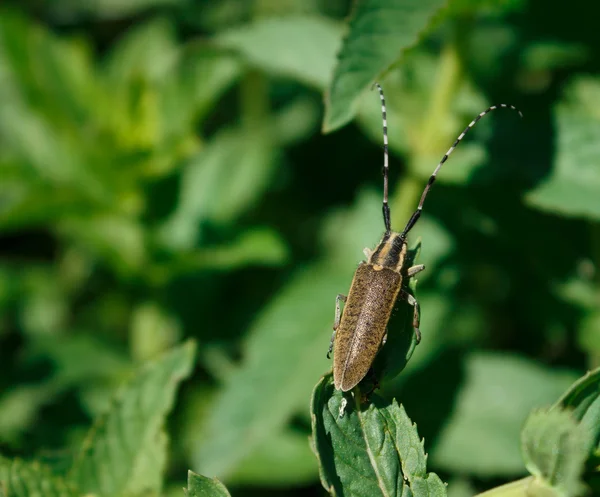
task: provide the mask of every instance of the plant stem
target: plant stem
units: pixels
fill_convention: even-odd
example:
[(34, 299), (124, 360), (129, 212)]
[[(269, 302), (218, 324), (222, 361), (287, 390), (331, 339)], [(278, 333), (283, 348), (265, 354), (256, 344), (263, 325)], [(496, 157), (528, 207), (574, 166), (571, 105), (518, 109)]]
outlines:
[[(399, 218), (408, 218), (416, 206), (424, 186), (424, 175), (419, 172), (419, 165), (425, 163), (427, 159), (431, 157), (433, 151), (441, 150), (447, 141), (446, 135), (443, 124), (449, 115), (452, 100), (462, 80), (462, 68), (454, 42), (448, 42), (440, 57), (438, 73), (430, 100), (430, 105), (419, 127), (419, 132), (413, 141), (412, 152), (408, 165), (407, 172), (401, 180), (392, 199), (392, 212), (396, 212)], [(431, 165), (432, 172), (435, 165)]]
[(556, 491), (550, 487), (546, 485), (541, 481), (533, 476), (531, 476), (499, 486), (479, 494), (475, 497), (529, 497), (533, 496), (540, 497), (556, 497), (557, 495)]
[[(590, 225), (590, 234), (592, 259), (594, 266), (594, 273), (595, 299), (596, 303), (600, 303), (600, 224), (593, 222)], [(588, 354), (587, 361), (589, 369), (594, 369), (600, 366), (600, 354), (596, 351), (592, 351)]]
[(253, 129), (266, 121), (270, 112), (270, 105), (268, 91), (268, 84), (264, 75), (255, 70), (250, 70), (241, 81), (240, 90), (240, 101), (242, 120), (245, 127), (249, 129)]

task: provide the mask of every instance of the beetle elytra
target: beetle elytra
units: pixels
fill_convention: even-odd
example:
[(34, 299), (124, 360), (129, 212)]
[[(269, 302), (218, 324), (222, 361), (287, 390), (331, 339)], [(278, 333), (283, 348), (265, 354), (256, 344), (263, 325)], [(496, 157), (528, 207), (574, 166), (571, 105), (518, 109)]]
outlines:
[[(388, 204), (388, 142), (385, 98), (381, 86), (376, 83), (382, 105), (384, 150), (383, 185), (383, 204), (382, 208), (385, 231), (380, 243), (372, 250), (366, 248), (364, 251), (367, 261), (359, 264), (352, 281), (347, 297), (341, 294), (336, 297), (334, 329), (327, 357), (334, 351), (333, 372), (335, 389), (346, 391), (354, 388), (368, 373), (377, 353), (386, 341), (388, 323), (397, 299), (401, 298), (413, 307), (413, 323), (417, 344), (422, 337), (419, 329), (420, 311), (418, 302), (406, 289), (407, 280), (424, 269), (424, 264), (407, 267), (407, 236), (420, 217), (425, 199), (441, 167), (470, 129), (487, 113), (498, 108), (509, 108), (516, 111), (522, 117), (521, 112), (512, 105), (502, 104), (490, 107), (478, 115), (464, 130), (442, 158), (430, 177), (423, 191), (417, 208), (408, 221), (402, 232), (395, 232), (391, 230), (390, 210)], [(341, 311), (340, 302), (344, 302), (343, 312)]]

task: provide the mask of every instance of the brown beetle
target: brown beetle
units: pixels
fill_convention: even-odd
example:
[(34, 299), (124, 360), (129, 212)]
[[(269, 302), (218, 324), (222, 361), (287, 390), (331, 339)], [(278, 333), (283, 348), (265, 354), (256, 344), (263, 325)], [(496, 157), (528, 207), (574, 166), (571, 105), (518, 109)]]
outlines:
[[(368, 261), (359, 264), (351, 284), (348, 296), (340, 294), (336, 297), (334, 331), (327, 356), (334, 350), (333, 374), (335, 388), (344, 391), (352, 389), (365, 377), (370, 369), (376, 355), (387, 339), (387, 325), (398, 296), (407, 301), (413, 308), (413, 325), (418, 343), (422, 337), (419, 328), (420, 314), (419, 305), (415, 298), (405, 290), (407, 280), (424, 269), (424, 265), (406, 267), (407, 243), (406, 239), (409, 232), (419, 219), (425, 199), (441, 167), (470, 129), (487, 113), (497, 108), (509, 108), (518, 112), (522, 118), (521, 112), (513, 106), (504, 104), (493, 106), (482, 112), (466, 127), (443, 157), (428, 180), (417, 208), (401, 233), (391, 231), (390, 210), (388, 204), (388, 144), (386, 110), (384, 95), (381, 86), (376, 83), (380, 95), (383, 119), (384, 153), (384, 168), (383, 217), (386, 231), (375, 250), (364, 249)], [(340, 301), (345, 302), (343, 312), (340, 312)]]

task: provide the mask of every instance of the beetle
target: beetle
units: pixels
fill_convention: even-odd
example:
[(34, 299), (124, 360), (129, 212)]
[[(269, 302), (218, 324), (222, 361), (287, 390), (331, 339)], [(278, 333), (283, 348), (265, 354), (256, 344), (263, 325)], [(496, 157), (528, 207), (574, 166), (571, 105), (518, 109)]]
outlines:
[[(365, 248), (364, 253), (367, 260), (360, 263), (354, 275), (347, 297), (341, 294), (336, 297), (334, 326), (327, 358), (334, 351), (333, 374), (335, 388), (344, 392), (352, 389), (368, 374), (376, 355), (387, 339), (387, 325), (396, 302), (399, 297), (413, 307), (413, 326), (417, 345), (421, 341), (420, 322), (420, 308), (418, 302), (406, 289), (408, 280), (426, 267), (421, 264), (407, 268), (407, 235), (420, 218), (424, 202), (431, 187), (436, 179), (439, 170), (471, 128), (486, 114), (498, 108), (509, 108), (523, 115), (516, 107), (506, 104), (494, 105), (479, 114), (468, 125), (444, 155), (430, 177), (423, 191), (417, 208), (409, 219), (402, 232), (396, 232), (391, 229), (390, 211), (388, 203), (388, 181), (389, 163), (386, 108), (383, 90), (379, 84), (375, 83), (380, 95), (383, 121), (384, 161), (383, 174), (383, 203), (382, 208), (385, 231), (379, 244), (372, 250)], [(343, 313), (339, 302), (344, 302)]]

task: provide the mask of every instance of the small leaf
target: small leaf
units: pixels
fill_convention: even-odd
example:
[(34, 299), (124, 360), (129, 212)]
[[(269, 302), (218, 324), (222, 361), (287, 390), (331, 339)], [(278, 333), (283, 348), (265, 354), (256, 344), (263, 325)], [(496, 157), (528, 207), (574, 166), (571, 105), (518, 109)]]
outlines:
[(60, 478), (52, 475), (50, 469), (37, 462), (26, 462), (19, 460), (10, 460), (0, 456), (0, 496), (13, 497), (77, 497), (81, 495), (71, 484), (68, 484)]
[(351, 120), (356, 111), (356, 103), (362, 91), (372, 84), (379, 75), (397, 61), (405, 50), (416, 43), (427, 27), (433, 17), (445, 4), (445, 0), (365, 0), (357, 3), (350, 25), (350, 31), (343, 44), (326, 103), (326, 110), (323, 127), (325, 132), (333, 131)]
[(63, 22), (73, 23), (77, 22), (89, 22), (90, 18), (102, 20), (113, 20), (117, 21), (138, 15), (142, 16), (146, 11), (157, 10), (162, 7), (176, 7), (186, 3), (182, 0), (131, 0), (124, 2), (113, 0), (95, 0), (92, 2), (74, 2), (71, 0), (57, 0), (43, 5), (56, 18)]
[[(408, 417), (404, 409), (393, 400), (391, 404), (374, 395), (369, 406), (357, 403), (358, 395), (334, 390), (331, 373), (324, 377), (314, 389), (311, 407), (314, 449), (319, 460), (323, 486), (334, 495), (400, 496), (404, 495), (425, 496), (446, 496), (446, 487), (436, 474), (426, 472), (427, 457), (424, 451), (423, 442), (419, 437), (415, 426)], [(340, 410), (342, 402), (346, 403), (345, 409)]]
[(584, 487), (581, 477), (588, 454), (588, 444), (585, 431), (581, 429), (573, 415), (567, 410), (555, 408), (534, 411), (527, 420), (522, 430), (521, 439), (523, 454), (527, 468), (535, 477), (556, 490), (558, 495), (566, 497), (574, 497), (581, 494)]
[(53, 396), (56, 395), (56, 390), (50, 381), (39, 385), (32, 385), (20, 386), (16, 385), (0, 394), (0, 442), (4, 444), (18, 446), (21, 442), (27, 432), (34, 425), (39, 412), (45, 404), (52, 400)]
[(161, 235), (166, 245), (178, 249), (191, 247), (195, 245), (199, 225), (209, 219), (219, 223), (230, 222), (251, 206), (267, 187), (275, 164), (274, 158), (275, 150), (270, 137), (264, 130), (256, 129), (252, 130), (236, 129), (221, 132), (195, 157), (190, 160), (183, 170), (179, 203), (174, 213), (164, 226)]
[(210, 269), (229, 270), (250, 265), (259, 265), (276, 266), (285, 263), (288, 258), (288, 250), (279, 234), (269, 229), (257, 227), (242, 233), (236, 238), (218, 246), (208, 246), (198, 250), (188, 256), (184, 256), (174, 264), (177, 267), (169, 268), (169, 272), (187, 272), (200, 270), (205, 268)]
[(284, 487), (295, 485), (313, 483), (318, 476), (318, 471), (313, 454), (310, 448), (307, 435), (286, 427), (282, 432), (273, 434), (244, 460), (240, 464), (238, 469), (227, 480), (230, 485), (273, 487)]
[(571, 386), (555, 404), (553, 408), (560, 409), (570, 409), (573, 417), (579, 421), (579, 426), (586, 434), (586, 438), (592, 446), (597, 446), (600, 439), (600, 367), (595, 370), (589, 372), (574, 383)]
[(533, 43), (527, 47), (522, 56), (524, 67), (531, 71), (544, 71), (562, 69), (572, 66), (577, 66), (585, 62), (590, 57), (585, 45), (552, 41), (540, 41), (542, 42)]
[(248, 26), (238, 27), (219, 33), (215, 40), (218, 45), (240, 51), (250, 63), (269, 72), (290, 77), (322, 90), (326, 87), (330, 81), (335, 63), (335, 56), (341, 42), (342, 26), (330, 20), (316, 17), (282, 17), (259, 20)]
[(600, 191), (600, 171), (597, 166), (597, 158), (600, 152), (600, 83), (596, 79), (582, 78), (572, 84), (567, 93), (567, 99), (559, 105), (555, 112), (557, 144), (554, 168), (549, 177), (526, 196), (528, 203), (538, 208), (567, 216), (582, 217), (594, 220), (600, 219), (600, 202), (598, 202), (598, 191)]
[(162, 75), (171, 71), (176, 60), (178, 52), (173, 25), (165, 19), (153, 18), (149, 21), (136, 26), (128, 31), (124, 37), (117, 43), (107, 58), (103, 72), (107, 80), (124, 89), (123, 82), (132, 79), (144, 77), (151, 80), (160, 78)]
[(179, 140), (188, 135), (191, 127), (197, 122), (203, 120), (207, 114), (213, 109), (221, 95), (238, 79), (242, 71), (242, 63), (232, 54), (226, 54), (211, 47), (206, 46), (188, 45), (180, 55), (175, 74), (166, 79), (164, 87), (160, 95), (161, 99), (161, 110), (163, 131), (166, 139)]
[(143, 367), (120, 394), (108, 412), (98, 420), (90, 431), (72, 470), (72, 478), (86, 492), (108, 497), (125, 493), (160, 492), (164, 464), (166, 439), (162, 430), (166, 415), (172, 406), (177, 386), (181, 380), (190, 374), (195, 353), (195, 346), (192, 341), (165, 354), (158, 360)]
[(128, 276), (139, 271), (144, 271), (146, 262), (148, 258), (144, 235), (144, 227), (137, 219), (127, 216), (110, 214), (93, 216), (77, 216), (72, 214), (69, 218), (62, 221), (59, 228), (61, 233), (75, 240), (98, 258), (106, 260), (118, 274)]
[(458, 395), (453, 414), (447, 421), (432, 452), (432, 462), (448, 471), (469, 473), (483, 476), (498, 475), (512, 475), (524, 470), (518, 439), (522, 424), (533, 408), (551, 404), (574, 379), (574, 375), (566, 371), (552, 371), (522, 357), (478, 352), (470, 355), (466, 362), (466, 379)]
[(188, 487), (185, 491), (187, 497), (230, 497), (230, 494), (222, 483), (216, 478), (210, 478), (196, 474), (191, 471), (188, 471)]

